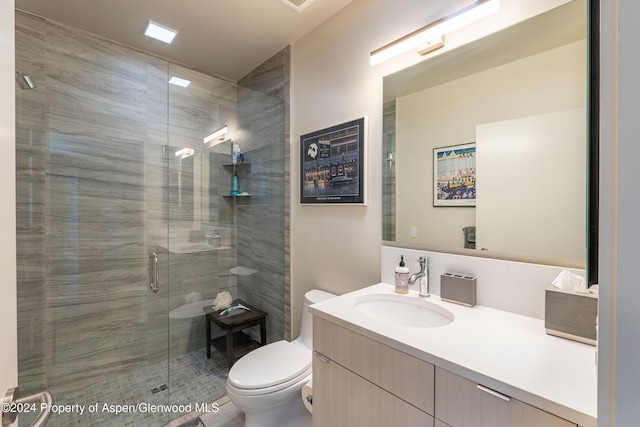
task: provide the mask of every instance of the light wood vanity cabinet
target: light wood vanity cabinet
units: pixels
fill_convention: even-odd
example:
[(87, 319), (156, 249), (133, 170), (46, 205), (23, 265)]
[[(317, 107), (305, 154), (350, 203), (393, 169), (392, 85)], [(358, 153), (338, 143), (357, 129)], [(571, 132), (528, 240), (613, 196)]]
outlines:
[(463, 427), (577, 427), (575, 424), (527, 404), (494, 391), (467, 379), (440, 368), (436, 366), (435, 395), (435, 415), (437, 419), (436, 426)]
[(403, 427), (577, 427), (575, 424), (525, 403), (485, 388), (478, 388), (478, 384), (336, 324), (316, 316), (313, 321), (314, 352), (313, 367), (313, 427), (341, 426), (360, 427)]
[(320, 318), (314, 316), (314, 343), (313, 376), (314, 391), (313, 404), (313, 427), (342, 426), (379, 426), (410, 427), (433, 426), (434, 394), (434, 366), (421, 360)]
[(313, 364), (313, 423), (314, 427), (342, 426), (357, 427), (373, 427), (404, 426), (408, 427), (419, 426), (433, 426), (433, 418), (429, 415), (371, 382), (354, 373), (332, 360), (320, 361), (315, 353)]

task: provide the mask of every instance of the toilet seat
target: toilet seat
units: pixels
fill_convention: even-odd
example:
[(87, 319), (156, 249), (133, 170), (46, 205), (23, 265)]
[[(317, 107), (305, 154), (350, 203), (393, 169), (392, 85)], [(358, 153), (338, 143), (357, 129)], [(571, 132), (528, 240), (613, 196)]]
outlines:
[(282, 340), (259, 348), (247, 354), (235, 363), (228, 374), (227, 383), (233, 388), (235, 393), (242, 395), (249, 396), (266, 394), (281, 390), (291, 386), (308, 378), (311, 374), (312, 356), (310, 350), (287, 341)]

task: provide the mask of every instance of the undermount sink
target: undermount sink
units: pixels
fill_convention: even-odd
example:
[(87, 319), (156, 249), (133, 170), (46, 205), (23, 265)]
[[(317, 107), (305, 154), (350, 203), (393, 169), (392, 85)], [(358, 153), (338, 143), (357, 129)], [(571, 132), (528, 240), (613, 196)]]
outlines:
[(438, 305), (425, 300), (414, 297), (392, 294), (372, 294), (359, 297), (354, 301), (354, 306), (359, 312), (380, 320), (393, 323), (404, 326), (427, 328), (439, 327), (444, 326), (450, 323), (454, 320), (454, 315), (446, 309)]

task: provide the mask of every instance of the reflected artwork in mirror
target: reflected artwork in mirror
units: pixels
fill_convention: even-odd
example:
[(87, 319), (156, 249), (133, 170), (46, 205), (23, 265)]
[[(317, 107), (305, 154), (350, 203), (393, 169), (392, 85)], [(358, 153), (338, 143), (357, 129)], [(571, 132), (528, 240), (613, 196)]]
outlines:
[[(383, 133), (383, 239), (391, 244), (474, 255), (479, 254), (468, 247), (468, 230), (474, 230), (476, 251), (483, 250), (483, 256), (586, 268), (587, 246), (594, 244), (587, 234), (593, 234), (593, 208), (588, 214), (590, 177), (589, 162), (593, 162), (593, 145), (598, 146), (593, 124), (597, 109), (590, 86), (594, 84), (594, 70), (588, 66), (594, 55), (588, 27), (590, 3), (585, 0), (575, 0), (475, 41), (447, 51), (384, 78)], [(437, 148), (465, 144), (475, 141), (476, 185), (475, 206), (455, 207), (435, 205), (434, 157)]]

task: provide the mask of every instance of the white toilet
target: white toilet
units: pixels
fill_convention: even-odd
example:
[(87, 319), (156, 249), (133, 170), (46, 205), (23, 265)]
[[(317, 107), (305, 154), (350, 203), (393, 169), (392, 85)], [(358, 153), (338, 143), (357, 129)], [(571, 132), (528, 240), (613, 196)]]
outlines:
[(291, 342), (281, 340), (256, 349), (239, 359), (230, 369), (227, 380), (227, 394), (231, 401), (237, 408), (245, 413), (245, 427), (312, 427), (311, 413), (304, 406), (301, 395), (302, 387), (311, 380), (312, 360), (312, 317), (308, 306), (336, 296), (320, 290), (310, 290), (305, 295), (300, 336)]

